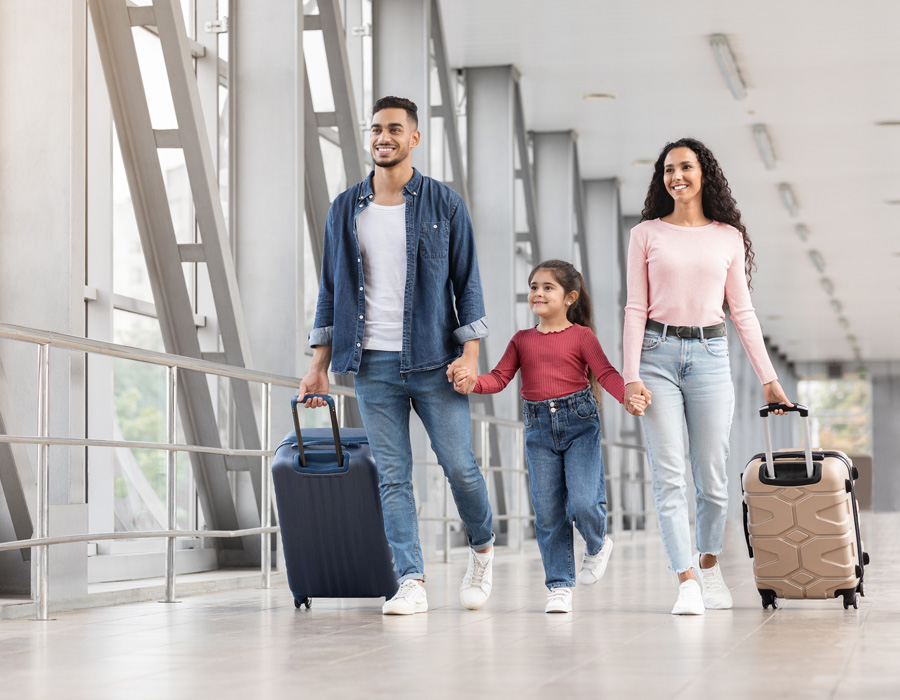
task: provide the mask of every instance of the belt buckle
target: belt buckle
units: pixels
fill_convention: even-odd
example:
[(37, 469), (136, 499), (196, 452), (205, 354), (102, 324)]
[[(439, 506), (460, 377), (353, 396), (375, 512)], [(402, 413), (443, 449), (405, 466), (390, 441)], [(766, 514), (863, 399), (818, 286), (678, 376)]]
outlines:
[[(685, 326), (679, 326), (675, 328), (676, 332), (676, 337), (683, 339), (688, 338), (688, 339), (692, 337), (692, 328)], [(686, 331), (688, 335), (682, 335), (682, 331)]]

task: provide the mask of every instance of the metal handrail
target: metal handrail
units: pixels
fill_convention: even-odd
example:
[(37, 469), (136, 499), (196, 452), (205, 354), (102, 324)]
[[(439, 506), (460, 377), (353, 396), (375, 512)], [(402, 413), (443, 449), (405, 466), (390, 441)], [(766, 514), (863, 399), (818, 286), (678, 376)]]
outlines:
[[(205, 537), (228, 538), (259, 535), (263, 538), (261, 559), (262, 587), (269, 588), (271, 583), (270, 536), (281, 528), (269, 523), (271, 500), (270, 466), (274, 451), (271, 446), (271, 386), (298, 387), (301, 379), (188, 357), (163, 353), (59, 333), (0, 323), (0, 338), (39, 345), (38, 436), (0, 435), (0, 443), (38, 445), (38, 491), (35, 535), (28, 540), (0, 543), (0, 551), (37, 547), (37, 591), (35, 597), (37, 619), (48, 620), (48, 549), (49, 545), (106, 540), (166, 538), (166, 602), (175, 602), (175, 539), (179, 537)], [(159, 530), (49, 536), (49, 446), (130, 448), (159, 450), (168, 453), (166, 482), (167, 529)], [(49, 347), (155, 364), (167, 368), (166, 422), (167, 442), (156, 442), (54, 437), (49, 436)], [(262, 457), (261, 472), (263, 482), (261, 527), (235, 530), (177, 530), (175, 519), (175, 456), (176, 452), (203, 453), (230, 456)], [(183, 369), (262, 384), (262, 450), (239, 449), (182, 444), (175, 442), (177, 373)], [(520, 421), (473, 413), (471, 422), (480, 424), (482, 473), (486, 477), (491, 471), (516, 474), (513, 512), (495, 516), (497, 520), (518, 521), (523, 529), (533, 518), (522, 495), (527, 491), (527, 469), (524, 458), (524, 424)], [(515, 430), (515, 467), (491, 466), (489, 431), (491, 425)], [(444, 481), (444, 515), (437, 517), (422, 516), (421, 520), (444, 522), (444, 559), (450, 560), (450, 523), (460, 519), (449, 515), (449, 489)], [(355, 396), (349, 387), (331, 386), (329, 392), (339, 397), (339, 408), (342, 414), (344, 399)], [(603, 445), (643, 451), (640, 445), (604, 441)], [(519, 551), (523, 551), (525, 532), (520, 530), (518, 539)]]

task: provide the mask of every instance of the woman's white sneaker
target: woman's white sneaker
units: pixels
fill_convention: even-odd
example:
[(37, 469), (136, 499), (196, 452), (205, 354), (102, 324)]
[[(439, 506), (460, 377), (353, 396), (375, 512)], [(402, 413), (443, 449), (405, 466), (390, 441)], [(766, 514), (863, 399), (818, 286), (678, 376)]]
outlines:
[(428, 607), (425, 588), (412, 578), (402, 582), (396, 594), (383, 604), (383, 615), (408, 615), (427, 612)]
[(678, 598), (671, 612), (674, 615), (703, 615), (705, 611), (703, 599), (699, 583), (694, 579), (689, 579), (679, 584), (679, 593)]
[(698, 553), (695, 558), (694, 570), (698, 576), (702, 592), (702, 598), (706, 609), (731, 609), (733, 605), (732, 594), (725, 583), (718, 563), (709, 569), (701, 569), (699, 561), (700, 557)]
[(601, 579), (605, 572), (613, 547), (613, 542), (607, 535), (600, 551), (594, 555), (588, 555), (586, 548), (585, 550), (581, 567), (578, 576), (578, 582), (583, 585), (592, 585)]
[(545, 613), (572, 613), (572, 593), (571, 588), (565, 587), (551, 588), (548, 598), (547, 604), (545, 609)]

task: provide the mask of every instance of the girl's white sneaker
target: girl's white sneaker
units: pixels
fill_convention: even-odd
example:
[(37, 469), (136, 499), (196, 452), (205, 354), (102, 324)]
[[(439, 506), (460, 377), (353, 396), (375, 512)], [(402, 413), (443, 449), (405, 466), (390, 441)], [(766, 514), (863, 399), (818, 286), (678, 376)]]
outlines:
[(578, 576), (578, 582), (583, 585), (592, 585), (601, 579), (605, 572), (613, 547), (613, 542), (607, 535), (600, 551), (594, 555), (589, 555), (585, 549), (583, 560)]
[(548, 601), (545, 609), (545, 613), (572, 613), (572, 593), (571, 588), (565, 587), (552, 588), (548, 596)]

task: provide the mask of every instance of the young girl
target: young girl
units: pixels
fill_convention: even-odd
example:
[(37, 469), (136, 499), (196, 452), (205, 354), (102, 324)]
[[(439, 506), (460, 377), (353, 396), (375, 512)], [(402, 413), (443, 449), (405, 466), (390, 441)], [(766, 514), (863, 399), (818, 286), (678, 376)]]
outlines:
[[(597, 582), (604, 574), (614, 542), (607, 536), (606, 488), (600, 447), (601, 431), (597, 405), (598, 383), (621, 403), (623, 399), (623, 379), (609, 363), (594, 333), (590, 303), (582, 275), (569, 263), (557, 259), (540, 263), (530, 274), (528, 303), (539, 321), (535, 327), (515, 333), (498, 365), (490, 374), (480, 375), (474, 388), (475, 393), (495, 393), (501, 391), (521, 368), (526, 457), (529, 471), (531, 496), (535, 515), (535, 531), (546, 575), (545, 582), (550, 592), (545, 611), (567, 613), (572, 611), (571, 589), (575, 584), (572, 520), (587, 542), (578, 581), (586, 586)], [(636, 394), (634, 408), (640, 414), (646, 401), (643, 394)], [(464, 370), (453, 374), (457, 387), (468, 376)]]
[[(626, 398), (652, 390), (655, 401), (642, 420), (650, 465), (660, 530), (671, 569), (679, 575), (679, 594), (671, 614), (700, 615), (707, 609), (732, 608), (732, 597), (722, 577), (716, 558), (722, 548), (728, 501), (726, 467), (734, 399), (724, 321), (723, 298), (742, 343), (763, 386), (766, 403), (788, 402), (774, 372), (749, 295), (748, 276), (753, 264), (752, 246), (724, 175), (710, 150), (694, 138), (667, 144), (658, 157), (640, 222), (631, 232), (628, 260), (624, 339), (624, 369)], [(692, 555), (685, 477), (685, 426), (696, 493), (696, 554)]]

